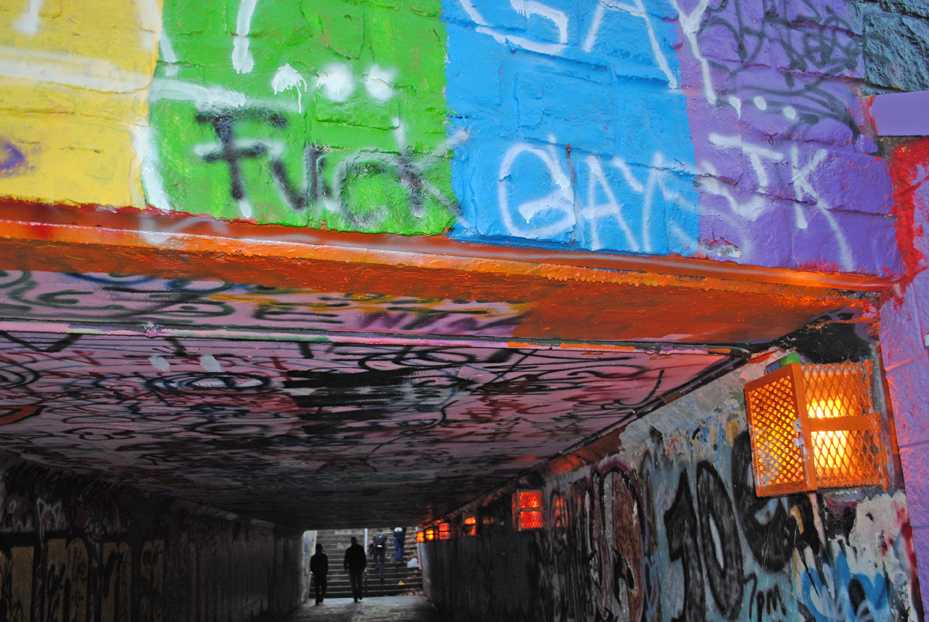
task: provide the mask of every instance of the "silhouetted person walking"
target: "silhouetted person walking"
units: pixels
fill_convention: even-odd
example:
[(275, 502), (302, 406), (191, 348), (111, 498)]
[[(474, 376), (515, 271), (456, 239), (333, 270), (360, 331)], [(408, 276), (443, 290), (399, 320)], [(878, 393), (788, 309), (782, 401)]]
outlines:
[(344, 560), (344, 568), (349, 572), (354, 601), (356, 603), (363, 598), (363, 573), (367, 564), (367, 557), (362, 546), (358, 545), (356, 537), (351, 537), (351, 544), (346, 550)]
[(406, 527), (397, 527), (393, 529), (394, 543), (394, 562), (404, 562), (405, 535)]
[(386, 549), (387, 537), (383, 534), (377, 534), (373, 540), (373, 554), (375, 567), (380, 583), (384, 583), (384, 568), (386, 560)]
[(313, 575), (315, 591), (315, 601), (317, 605), (321, 604), (326, 596), (327, 586), (328, 564), (328, 556), (323, 551), (323, 546), (320, 544), (316, 544), (316, 553), (310, 558), (310, 569)]

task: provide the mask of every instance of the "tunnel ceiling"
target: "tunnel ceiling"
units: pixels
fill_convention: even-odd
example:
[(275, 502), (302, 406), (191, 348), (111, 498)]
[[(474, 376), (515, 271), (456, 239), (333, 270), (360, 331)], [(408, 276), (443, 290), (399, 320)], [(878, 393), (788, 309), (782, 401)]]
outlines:
[[(0, 448), (37, 461), (284, 524), (324, 527), (390, 520), (412, 522), (449, 511), (597, 432), (657, 403), (661, 398), (734, 361), (726, 348), (645, 349), (623, 346), (551, 347), (501, 339), (519, 318), (519, 309), (505, 304), (387, 298), (372, 295), (298, 293), (209, 282), (84, 274), (5, 272), (0, 285), (0, 383)], [(328, 336), (294, 330), (309, 322), (329, 324)], [(449, 336), (425, 340), (415, 335), (424, 326)], [(251, 333), (230, 331), (241, 321), (251, 326)], [(453, 337), (469, 333), (471, 341)]]

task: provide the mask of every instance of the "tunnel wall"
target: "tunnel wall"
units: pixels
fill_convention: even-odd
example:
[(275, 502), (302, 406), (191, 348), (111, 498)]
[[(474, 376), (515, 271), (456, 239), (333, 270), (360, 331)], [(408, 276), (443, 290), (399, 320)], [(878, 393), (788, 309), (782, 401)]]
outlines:
[[(891, 402), (893, 406), (900, 454), (911, 512), (914, 543), (919, 564), (922, 585), (929, 585), (929, 461), (926, 457), (929, 438), (929, 354), (927, 350), (929, 335), (929, 272), (926, 268), (929, 253), (929, 192), (926, 173), (929, 168), (929, 139), (905, 140), (890, 149), (898, 205), (907, 206), (900, 211), (911, 215), (898, 223), (902, 248), (906, 250), (907, 276), (901, 283), (897, 295), (883, 304), (880, 319), (881, 346)], [(929, 608), (929, 593), (924, 589), (924, 608)]]
[(428, 594), (449, 620), (461, 621), (754, 620), (919, 620), (921, 615), (907, 500), (903, 490), (858, 489), (766, 499), (755, 497), (750, 468), (750, 450), (741, 393), (745, 382), (763, 371), (755, 364), (720, 379), (629, 426), (619, 436), (619, 444), (590, 464), (565, 470), (571, 459), (555, 463), (543, 480), (528, 485), (543, 488), (545, 496), (545, 529), (533, 532), (512, 531), (509, 493), (464, 510), (478, 514), (482, 527), (478, 537), (423, 544)]
[(295, 608), (301, 600), (301, 534), (282, 531), (267, 523), (239, 520), (233, 515), (69, 476), (8, 458), (0, 463), (0, 620), (7, 622), (136, 622), (251, 621), (269, 619)]

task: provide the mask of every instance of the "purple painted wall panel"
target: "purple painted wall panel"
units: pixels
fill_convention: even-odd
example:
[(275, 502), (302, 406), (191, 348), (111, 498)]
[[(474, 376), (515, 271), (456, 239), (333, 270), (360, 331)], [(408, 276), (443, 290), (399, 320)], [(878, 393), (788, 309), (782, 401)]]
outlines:
[(926, 113), (929, 108), (929, 91), (902, 93), (892, 93), (874, 97), (870, 105), (870, 110), (877, 132), (883, 136), (924, 136), (929, 134), (929, 117)]
[(887, 274), (901, 269), (893, 238), (891, 183), (886, 164), (878, 157), (875, 143), (866, 133), (869, 124), (853, 83), (865, 73), (859, 42), (860, 28), (855, 12), (845, 3), (820, 2), (758, 3), (738, 2), (694, 6), (692, 15), (699, 17), (692, 39), (680, 49), (683, 80), (689, 91), (690, 126), (700, 178), (701, 250), (707, 256), (744, 263)]

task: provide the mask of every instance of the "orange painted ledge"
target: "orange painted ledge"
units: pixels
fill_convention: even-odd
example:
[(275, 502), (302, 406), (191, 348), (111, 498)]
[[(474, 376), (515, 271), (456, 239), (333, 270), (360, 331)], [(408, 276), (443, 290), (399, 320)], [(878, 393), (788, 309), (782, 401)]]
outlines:
[(764, 342), (789, 333), (823, 313), (847, 308), (860, 313), (872, 310), (874, 299), (889, 292), (891, 281), (879, 277), (764, 268), (672, 256), (639, 256), (498, 246), (457, 242), (442, 236), (406, 236), (333, 232), (217, 220), (208, 217), (129, 208), (35, 204), (0, 199), (0, 269), (141, 274), (170, 278), (209, 279), (282, 288), (502, 302), (525, 305), (529, 309), (514, 338), (592, 341), (657, 341), (710, 344)]

